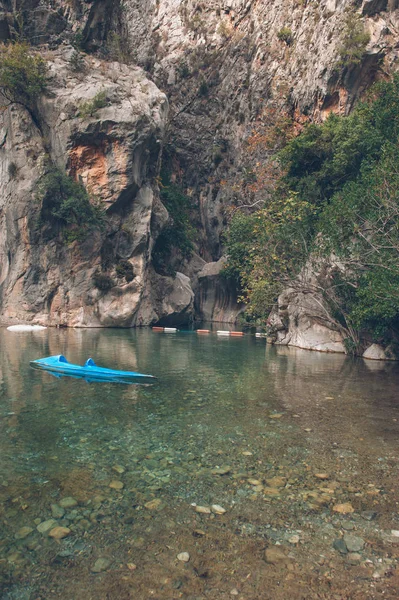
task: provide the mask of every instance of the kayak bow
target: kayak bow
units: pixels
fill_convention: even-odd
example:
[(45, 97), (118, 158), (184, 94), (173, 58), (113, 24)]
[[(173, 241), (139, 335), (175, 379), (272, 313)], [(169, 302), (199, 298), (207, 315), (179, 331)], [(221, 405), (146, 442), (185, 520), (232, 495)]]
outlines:
[(153, 375), (148, 375), (135, 372), (117, 370), (100, 367), (96, 365), (92, 358), (89, 358), (83, 366), (73, 364), (68, 362), (66, 358), (62, 355), (58, 355), (30, 361), (30, 365), (34, 368), (49, 371), (54, 374), (83, 378), (92, 381), (112, 381), (125, 383), (140, 378), (154, 379)]

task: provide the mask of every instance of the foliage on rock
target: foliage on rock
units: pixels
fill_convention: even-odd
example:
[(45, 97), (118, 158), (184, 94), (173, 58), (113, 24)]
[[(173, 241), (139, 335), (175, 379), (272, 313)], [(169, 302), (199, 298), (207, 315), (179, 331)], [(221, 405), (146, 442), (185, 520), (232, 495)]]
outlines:
[(40, 55), (31, 51), (27, 43), (17, 43), (5, 45), (0, 45), (0, 92), (9, 103), (17, 103), (22, 105), (31, 112), (35, 113), (38, 99), (42, 94), (46, 92), (48, 85), (48, 76), (46, 62)]
[(370, 36), (364, 29), (364, 25), (359, 15), (353, 11), (349, 11), (346, 15), (345, 19), (341, 45), (339, 52), (340, 57), (336, 67), (343, 68), (349, 68), (355, 66), (360, 63), (365, 53), (368, 44), (370, 40)]
[(166, 275), (175, 275), (174, 269), (170, 266), (170, 261), (173, 250), (178, 251), (185, 258), (190, 257), (194, 248), (193, 242), (194, 238), (194, 229), (191, 223), (190, 214), (192, 207), (191, 202), (189, 197), (183, 193), (181, 187), (170, 182), (170, 175), (163, 171), (161, 179), (161, 199), (169, 213), (170, 221), (164, 228), (157, 239), (153, 252), (152, 257), (154, 265), (157, 271)]
[(270, 194), (266, 194), (262, 208), (254, 212), (235, 212), (226, 241), (229, 258), (228, 273), (238, 279), (245, 297), (250, 301), (253, 315), (265, 315), (281, 290), (295, 281), (309, 259), (327, 262), (332, 257), (336, 266), (318, 291), (330, 306), (333, 320), (347, 332), (349, 345), (357, 346), (361, 330), (372, 331), (377, 340), (399, 325), (399, 187), (399, 75), (391, 81), (377, 84), (349, 118), (332, 115), (321, 125), (308, 125), (301, 134), (290, 140), (278, 156), (282, 174)]
[(293, 40), (293, 36), (292, 31), (291, 29), (285, 26), (279, 30), (277, 34), (277, 38), (281, 41), (285, 42), (288, 46), (291, 44)]
[(90, 202), (90, 199), (85, 187), (55, 167), (40, 179), (38, 191), (38, 199), (41, 205), (40, 220), (40, 225), (50, 225), (63, 230), (66, 241), (70, 242), (83, 239), (89, 231), (103, 227), (104, 213), (100, 207)]
[(81, 104), (79, 110), (79, 117), (84, 118), (93, 117), (97, 111), (108, 106), (108, 103), (106, 91), (102, 90), (104, 91), (100, 91), (90, 100)]

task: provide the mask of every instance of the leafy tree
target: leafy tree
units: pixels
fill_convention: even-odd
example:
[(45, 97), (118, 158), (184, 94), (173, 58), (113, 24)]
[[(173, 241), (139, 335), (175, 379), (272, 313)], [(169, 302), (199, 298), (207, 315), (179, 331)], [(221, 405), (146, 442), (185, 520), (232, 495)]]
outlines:
[(40, 55), (31, 52), (27, 43), (15, 43), (14, 44), (0, 45), (0, 92), (9, 103), (17, 103), (27, 108), (34, 118), (37, 119), (37, 103), (39, 96), (46, 92), (48, 84), (48, 76), (46, 63)]
[[(265, 187), (261, 208), (253, 212), (234, 213), (225, 244), (230, 261), (226, 272), (238, 280), (254, 315), (267, 314), (269, 306), (284, 287), (291, 285), (318, 293), (329, 308), (329, 320), (347, 336), (349, 348), (356, 350), (363, 331), (373, 332), (375, 339), (387, 339), (387, 333), (393, 329), (399, 332), (399, 191), (399, 76), (395, 75), (391, 81), (377, 84), (349, 118), (332, 115), (321, 125), (309, 125), (295, 138), (291, 138), (278, 154), (281, 170), (280, 178), (271, 187)], [(304, 267), (312, 261), (315, 266), (330, 265), (323, 283), (311, 284), (303, 277)], [(256, 182), (258, 166), (253, 173)]]

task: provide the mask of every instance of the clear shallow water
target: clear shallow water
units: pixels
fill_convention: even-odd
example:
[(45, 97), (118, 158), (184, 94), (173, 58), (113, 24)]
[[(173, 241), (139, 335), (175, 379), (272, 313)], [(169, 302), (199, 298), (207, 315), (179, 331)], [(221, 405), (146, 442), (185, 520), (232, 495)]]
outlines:
[[(390, 531), (399, 529), (398, 469), (399, 465), (399, 366), (265, 345), (264, 339), (199, 336), (193, 333), (161, 334), (146, 330), (54, 330), (19, 335), (0, 328), (0, 588), (5, 599), (63, 599), (231, 598), (399, 598), (397, 570), (399, 547)], [(55, 377), (29, 368), (29, 360), (60, 353), (80, 365), (91, 355), (100, 366), (150, 373), (158, 378), (154, 385), (118, 385)], [(349, 532), (365, 543), (355, 559), (333, 545)], [(51, 519), (71, 531), (60, 541), (38, 531), (41, 522)], [(71, 496), (77, 503), (54, 519), (51, 506)], [(222, 505), (225, 515), (197, 513), (194, 506)], [(108, 561), (99, 573), (91, 572), (98, 558)], [(181, 552), (189, 552), (190, 560), (186, 564), (175, 557)], [(279, 558), (264, 553), (277, 548), (283, 553)], [(349, 505), (342, 514), (336, 507)]]

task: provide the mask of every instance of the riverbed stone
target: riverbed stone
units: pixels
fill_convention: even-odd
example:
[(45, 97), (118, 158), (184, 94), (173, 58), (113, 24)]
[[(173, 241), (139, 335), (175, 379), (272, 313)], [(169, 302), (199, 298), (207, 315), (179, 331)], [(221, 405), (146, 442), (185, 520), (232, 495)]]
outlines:
[(262, 482), (260, 480), (256, 479), (254, 479), (250, 478), (249, 480), (248, 478), (248, 483), (253, 486), (256, 486), (261, 485)]
[(332, 510), (335, 512), (342, 514), (349, 514), (354, 512), (354, 510), (353, 506), (349, 503), (341, 503), (343, 504), (338, 504), (334, 505)]
[(126, 469), (122, 466), (117, 464), (112, 467), (112, 471), (113, 470), (119, 474), (123, 474), (124, 473)]
[(52, 516), (57, 519), (58, 519), (62, 518), (65, 514), (65, 509), (60, 506), (57, 504), (51, 504), (51, 508)]
[(232, 469), (231, 466), (224, 465), (224, 466), (214, 468), (211, 472), (215, 475), (219, 475), (221, 476), (226, 475), (230, 473)]
[(31, 527), (25, 526), (21, 528), (20, 528), (15, 535), (15, 538), (18, 539), (24, 539), (34, 531), (35, 530)]
[(367, 511), (362, 511), (361, 515), (363, 519), (370, 521), (376, 519), (378, 515), (379, 514), (375, 511), (369, 510)]
[(114, 480), (109, 483), (109, 487), (118, 491), (122, 490), (124, 488), (124, 484), (122, 481), (118, 480)]
[(196, 506), (195, 509), (196, 512), (202, 514), (211, 514), (211, 510), (209, 507), (203, 506)]
[(49, 519), (41, 523), (37, 526), (37, 531), (38, 529), (39, 533), (46, 534), (53, 528), (57, 525), (57, 521), (53, 519)]
[(59, 504), (59, 506), (66, 509), (67, 508), (72, 508), (76, 506), (77, 506), (78, 503), (77, 500), (72, 497), (65, 497), (60, 500), (58, 504)]
[(177, 555), (177, 559), (182, 562), (186, 562), (185, 563), (189, 562), (190, 558), (190, 556), (188, 552), (182, 552)]
[(162, 503), (162, 500), (160, 499), (154, 499), (148, 502), (144, 505), (146, 509), (151, 511), (153, 510), (157, 510), (161, 507)]
[(98, 558), (95, 562), (91, 569), (91, 572), (95, 573), (99, 573), (106, 570), (110, 566), (111, 562), (109, 559), (105, 558)]
[(325, 480), (329, 479), (329, 474), (327, 473), (315, 473), (314, 476), (319, 479), (321, 480)]
[(346, 559), (347, 562), (352, 565), (358, 565), (361, 561), (362, 558), (360, 554), (359, 553), (351, 552), (347, 554)]
[(349, 552), (356, 552), (354, 553), (361, 551), (364, 547), (365, 543), (363, 539), (357, 536), (356, 536), (349, 534), (345, 534), (343, 539)]
[(57, 540), (63, 539), (64, 538), (70, 535), (71, 531), (71, 529), (64, 527), (63, 527), (58, 526), (50, 530), (49, 535), (49, 536)]
[(348, 550), (344, 541), (342, 538), (338, 538), (340, 539), (335, 539), (333, 543), (333, 548), (342, 554), (346, 554), (348, 551)]
[(275, 565), (285, 563), (291, 559), (284, 553), (283, 549), (279, 547), (274, 546), (265, 550), (265, 559), (267, 563)]
[(217, 504), (215, 504), (211, 506), (211, 509), (214, 514), (216, 514), (221, 515), (226, 513), (226, 509), (225, 509), (221, 506)]

